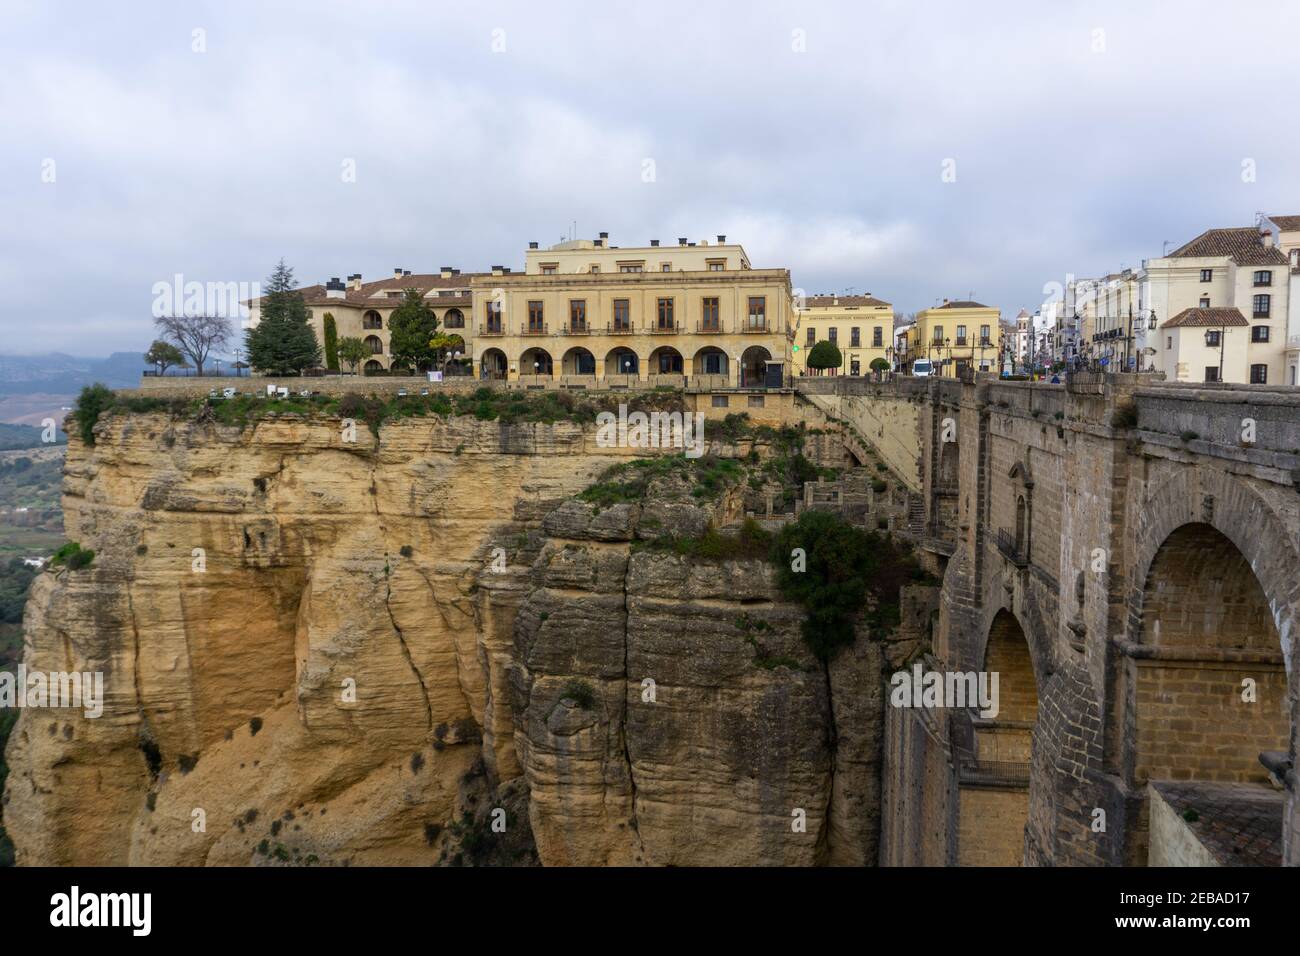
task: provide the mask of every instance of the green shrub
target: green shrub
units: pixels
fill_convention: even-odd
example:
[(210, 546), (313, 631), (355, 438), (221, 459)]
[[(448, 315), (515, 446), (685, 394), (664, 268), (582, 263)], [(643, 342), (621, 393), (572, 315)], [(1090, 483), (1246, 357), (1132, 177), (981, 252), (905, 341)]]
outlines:
[(73, 541), (64, 544), (50, 557), (50, 566), (63, 566), (72, 572), (88, 567), (92, 564), (95, 554), (93, 550), (83, 550), (77, 542)]
[(114, 393), (103, 384), (96, 383), (84, 387), (79, 394), (73, 413), (81, 439), (87, 446), (93, 446), (95, 442), (93, 430), (99, 419), (100, 415), (114, 403)]

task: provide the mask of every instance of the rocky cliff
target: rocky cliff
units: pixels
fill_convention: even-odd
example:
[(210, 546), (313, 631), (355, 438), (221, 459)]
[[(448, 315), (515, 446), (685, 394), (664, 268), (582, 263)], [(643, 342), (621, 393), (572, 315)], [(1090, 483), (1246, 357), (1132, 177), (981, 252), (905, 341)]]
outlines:
[[(881, 645), (863, 639), (827, 666), (810, 655), (798, 635), (803, 611), (780, 600), (769, 564), (755, 559), (706, 560), (654, 544), (668, 529), (693, 533), (740, 514), (745, 484), (703, 496), (687, 494), (679, 475), (657, 479), (642, 500), (604, 504), (575, 497), (630, 450), (597, 448), (593, 430), (571, 422), (506, 424), (453, 416), (400, 419), (344, 443), (338, 418), (285, 416), (238, 427), (142, 412), (105, 418), (92, 448), (73, 438), (65, 467), (66, 534), (97, 553), (89, 569), (48, 571), (35, 582), (27, 611), (26, 664), (33, 671), (103, 671), (106, 703), (98, 720), (74, 710), (26, 710), (11, 738), (4, 816), (21, 864), (204, 864), (295, 863), (796, 864), (873, 862), (876, 852), (882, 683)], [(721, 450), (739, 460), (760, 461), (766, 449), (746, 443)]]

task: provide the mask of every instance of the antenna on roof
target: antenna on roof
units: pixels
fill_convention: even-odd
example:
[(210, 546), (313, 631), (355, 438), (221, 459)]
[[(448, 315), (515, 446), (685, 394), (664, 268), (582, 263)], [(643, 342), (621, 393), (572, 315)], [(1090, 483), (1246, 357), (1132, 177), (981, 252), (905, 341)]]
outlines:
[(1172, 240), (1164, 240), (1162, 246), (1162, 257), (1167, 256), (1168, 247), (1172, 242)]

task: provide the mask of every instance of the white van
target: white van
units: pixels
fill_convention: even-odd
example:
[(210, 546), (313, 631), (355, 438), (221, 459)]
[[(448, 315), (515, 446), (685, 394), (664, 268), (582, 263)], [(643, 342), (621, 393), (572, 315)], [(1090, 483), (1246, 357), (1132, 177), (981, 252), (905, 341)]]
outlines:
[(918, 377), (929, 377), (935, 374), (931, 360), (924, 358), (917, 358), (912, 364), (911, 375)]

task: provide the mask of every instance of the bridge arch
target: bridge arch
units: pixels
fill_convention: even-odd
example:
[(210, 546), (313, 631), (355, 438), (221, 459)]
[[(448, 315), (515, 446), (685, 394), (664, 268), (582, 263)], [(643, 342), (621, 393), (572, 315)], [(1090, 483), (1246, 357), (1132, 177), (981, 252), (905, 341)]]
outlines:
[[(1258, 759), (1264, 751), (1285, 751), (1295, 760), (1297, 712), (1297, 676), (1294, 664), (1300, 560), (1284, 522), (1263, 497), (1242, 480), (1221, 473), (1187, 470), (1167, 480), (1142, 507), (1136, 539), (1120, 700), (1127, 714), (1122, 749), (1124, 777), (1146, 806), (1149, 782), (1178, 781), (1180, 788), (1252, 783), (1267, 795), (1268, 772)], [(1126, 863), (1145, 863), (1148, 849), (1148, 810), (1133, 819), (1125, 838)]]

